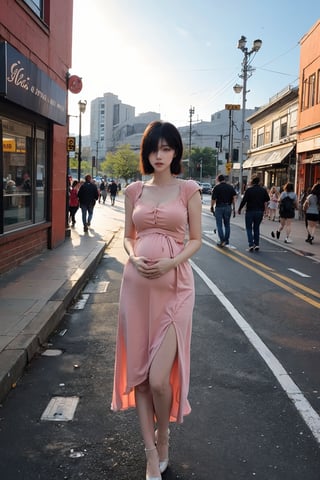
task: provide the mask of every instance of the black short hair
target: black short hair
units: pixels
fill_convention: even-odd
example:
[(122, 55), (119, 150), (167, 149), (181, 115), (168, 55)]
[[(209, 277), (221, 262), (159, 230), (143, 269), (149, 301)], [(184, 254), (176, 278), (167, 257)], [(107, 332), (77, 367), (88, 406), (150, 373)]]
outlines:
[(251, 184), (254, 185), (259, 185), (260, 183), (260, 177), (256, 175), (252, 177), (251, 180)]
[(164, 139), (171, 148), (175, 150), (175, 155), (170, 167), (171, 173), (177, 175), (181, 173), (182, 169), (181, 163), (183, 151), (183, 145), (180, 133), (174, 125), (168, 122), (154, 121), (149, 124), (145, 130), (141, 141), (140, 158), (140, 171), (144, 174), (151, 174), (155, 171), (149, 161), (149, 154), (158, 150), (160, 140)]
[(224, 175), (220, 174), (221, 175), (218, 175), (217, 179), (220, 183), (221, 182), (225, 181), (225, 179)]

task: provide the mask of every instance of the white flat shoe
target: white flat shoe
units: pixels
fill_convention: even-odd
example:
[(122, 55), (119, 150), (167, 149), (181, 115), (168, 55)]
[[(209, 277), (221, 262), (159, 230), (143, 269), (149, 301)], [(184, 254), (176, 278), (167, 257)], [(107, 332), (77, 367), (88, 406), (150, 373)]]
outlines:
[[(162, 480), (161, 475), (159, 476), (150, 476), (147, 470), (146, 472), (146, 480)], [(152, 447), (154, 448), (148, 449), (145, 448), (146, 457), (149, 451), (150, 452), (157, 449), (155, 448), (157, 447)]]
[[(167, 469), (169, 462), (169, 458), (167, 458), (163, 460), (159, 460), (159, 464), (160, 472), (162, 473)], [(158, 439), (158, 430), (156, 430), (155, 433), (155, 441), (157, 445)], [(168, 428), (168, 445), (169, 443), (169, 437), (170, 431)]]

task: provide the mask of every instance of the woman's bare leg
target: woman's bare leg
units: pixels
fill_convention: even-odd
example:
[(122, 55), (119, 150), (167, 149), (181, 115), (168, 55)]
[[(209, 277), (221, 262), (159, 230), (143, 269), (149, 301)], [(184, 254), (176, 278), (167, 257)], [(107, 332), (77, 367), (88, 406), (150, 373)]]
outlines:
[(135, 391), (136, 406), (142, 435), (146, 451), (147, 463), (147, 470), (151, 478), (152, 477), (160, 477), (159, 460), (158, 453), (155, 447), (154, 424), (154, 410), (152, 394), (149, 383), (150, 382), (146, 381), (142, 384), (136, 386)]
[(168, 430), (171, 406), (172, 404), (172, 389), (170, 383), (170, 375), (177, 352), (177, 341), (176, 332), (174, 326), (170, 325), (167, 331), (164, 339), (153, 361), (150, 369), (149, 380), (152, 392), (155, 411), (157, 421), (158, 435), (158, 440), (157, 444), (160, 461), (164, 460), (168, 458)]

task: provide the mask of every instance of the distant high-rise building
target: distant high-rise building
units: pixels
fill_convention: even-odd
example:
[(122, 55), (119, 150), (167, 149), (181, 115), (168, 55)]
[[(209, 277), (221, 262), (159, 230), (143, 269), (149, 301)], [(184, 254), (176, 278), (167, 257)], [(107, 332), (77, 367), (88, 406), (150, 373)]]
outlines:
[(133, 122), (135, 117), (135, 107), (122, 103), (118, 96), (111, 93), (105, 93), (103, 97), (99, 97), (91, 101), (91, 122), (90, 127), (91, 147), (91, 151), (96, 153), (98, 156), (98, 161), (105, 158), (106, 153), (115, 149), (117, 142), (115, 133), (122, 124), (129, 124)]

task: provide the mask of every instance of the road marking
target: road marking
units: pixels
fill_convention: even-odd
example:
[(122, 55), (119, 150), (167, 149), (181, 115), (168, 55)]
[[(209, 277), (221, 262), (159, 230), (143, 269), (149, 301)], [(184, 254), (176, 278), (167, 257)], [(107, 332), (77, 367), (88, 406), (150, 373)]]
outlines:
[(299, 413), (312, 433), (317, 442), (320, 444), (320, 417), (305, 397), (302, 392), (292, 379), (279, 361), (248, 323), (225, 296), (222, 292), (207, 276), (191, 259), (190, 264), (194, 270), (204, 282), (228, 312), (242, 331), (249, 341), (265, 362), (289, 398), (293, 403)]
[(93, 281), (89, 281), (84, 290), (83, 289), (84, 294), (88, 294), (93, 293), (91, 294), (100, 293), (105, 293), (107, 290), (110, 283), (109, 281), (100, 281), (96, 282), (92, 280)]
[[(320, 303), (310, 298), (280, 281), (275, 278), (276, 277), (317, 298), (320, 298), (320, 293), (313, 290), (287, 277), (276, 272), (271, 268), (265, 265), (260, 262), (253, 260), (247, 256), (238, 252), (233, 252), (229, 250), (222, 248), (213, 246), (210, 243), (203, 240), (202, 244), (203, 243), (215, 249), (220, 253), (239, 263), (249, 270), (253, 271), (260, 276), (280, 287), (293, 295), (320, 310)], [(268, 273), (262, 271), (250, 264), (250, 262), (262, 268), (271, 272), (272, 276)], [(239, 258), (236, 257), (244, 257), (244, 261)]]
[(311, 276), (303, 273), (299, 271), (292, 268), (288, 268), (288, 270), (302, 277), (309, 278), (311, 278)]

